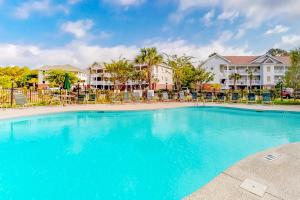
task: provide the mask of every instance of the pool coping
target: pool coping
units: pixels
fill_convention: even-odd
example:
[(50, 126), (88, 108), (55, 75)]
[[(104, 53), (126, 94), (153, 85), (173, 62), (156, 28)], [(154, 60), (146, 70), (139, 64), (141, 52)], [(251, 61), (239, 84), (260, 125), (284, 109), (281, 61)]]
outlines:
[[(184, 199), (186, 200), (231, 200), (235, 199), (252, 200), (260, 199), (261, 200), (294, 200), (299, 199), (300, 195), (300, 142), (287, 144), (279, 147), (269, 149), (250, 156), (235, 164), (223, 172), (210, 182), (189, 196)], [(255, 182), (267, 188), (262, 196), (260, 196), (244, 189), (240, 187), (247, 179)], [(277, 155), (276, 159), (272, 160), (265, 159), (269, 155)]]
[(26, 108), (0, 109), (0, 120), (7, 119), (32, 116), (37, 115), (59, 113), (63, 112), (82, 111), (124, 111), (145, 110), (149, 110), (164, 109), (186, 107), (191, 107), (195, 106), (204, 107), (202, 106), (211, 107), (233, 108), (240, 109), (248, 110), (265, 111), (281, 111), (296, 112), (300, 112), (300, 106), (294, 106), (272, 105), (246, 104), (208, 103), (184, 102), (167, 102), (161, 103), (155, 103), (117, 104), (99, 104), (79, 105), (57, 106), (30, 107)]

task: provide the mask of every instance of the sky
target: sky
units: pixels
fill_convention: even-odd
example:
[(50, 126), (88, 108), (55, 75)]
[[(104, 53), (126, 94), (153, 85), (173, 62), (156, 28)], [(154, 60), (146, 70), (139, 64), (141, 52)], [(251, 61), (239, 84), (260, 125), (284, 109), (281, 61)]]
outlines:
[(94, 62), (108, 62), (112, 60), (125, 57), (132, 60), (142, 47), (156, 47), (160, 53), (184, 55), (193, 56), (195, 60), (201, 61), (206, 60), (209, 54), (216, 52), (222, 55), (257, 55), (264, 54), (269, 48), (279, 48), (290, 50), (300, 46), (300, 0), (0, 0), (0, 66), (12, 65), (27, 66), (34, 68), (44, 65), (71, 64), (81, 68), (86, 68)]

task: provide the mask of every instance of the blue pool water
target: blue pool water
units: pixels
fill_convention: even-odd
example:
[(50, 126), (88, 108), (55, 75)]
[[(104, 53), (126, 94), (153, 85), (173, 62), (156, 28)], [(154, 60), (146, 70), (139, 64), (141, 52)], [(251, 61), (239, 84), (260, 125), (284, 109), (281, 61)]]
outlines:
[(193, 192), (211, 180), (228, 167), (249, 155), (267, 148), (287, 143), (300, 141), (300, 114), (283, 112), (258, 112), (234, 109), (193, 107), (189, 108), (172, 109), (149, 111), (115, 112), (73, 112), (0, 121), (0, 198), (7, 200), (26, 200), (30, 199), (57, 200), (101, 199), (144, 200), (177, 200)]

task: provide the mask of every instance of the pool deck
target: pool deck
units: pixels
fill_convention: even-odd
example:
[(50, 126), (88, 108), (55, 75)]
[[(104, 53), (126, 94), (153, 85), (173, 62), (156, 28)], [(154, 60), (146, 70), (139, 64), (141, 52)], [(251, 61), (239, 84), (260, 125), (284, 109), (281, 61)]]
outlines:
[[(186, 200), (233, 200), (237, 199), (242, 200), (300, 200), (300, 143), (293, 143), (281, 147), (268, 150), (251, 156), (239, 162), (223, 172), (208, 184), (186, 198)], [(142, 110), (162, 109), (195, 106), (218, 106), (230, 108), (235, 108), (259, 110), (267, 110), (296, 111), (300, 112), (300, 106), (255, 105), (238, 104), (192, 103), (168, 102), (170, 103), (149, 103), (127, 104), (102, 104), (78, 105), (38, 107), (33, 107), (18, 109), (0, 109), (0, 120), (35, 115), (74, 111), (84, 111), (95, 110), (99, 111)], [(275, 160), (269, 160), (265, 158), (268, 155), (273, 156)], [(245, 188), (244, 190), (241, 185)]]
[[(239, 162), (226, 170), (209, 183), (185, 199), (186, 200), (300, 200), (300, 143), (292, 143), (280, 147), (267, 150), (249, 157)], [(248, 190), (241, 188), (242, 183), (247, 179), (255, 182), (255, 184), (251, 185), (252, 189), (254, 188), (254, 193), (248, 191)], [(268, 155), (275, 155), (275, 160), (269, 160), (265, 158)], [(264, 192), (259, 195), (255, 194), (255, 190)]]
[(259, 110), (275, 110), (292, 111), (296, 111), (300, 112), (300, 106), (290, 106), (268, 105), (263, 105), (253, 104), (249, 105), (245, 104), (228, 104), (208, 103), (202, 104), (204, 103), (186, 102), (167, 102), (165, 103), (147, 103), (125, 104), (100, 104), (78, 105), (56, 106), (49, 106), (33, 107), (6, 109), (0, 109), (0, 119), (6, 119), (27, 116), (56, 113), (60, 112), (79, 111), (86, 111), (90, 110), (103, 111), (108, 111), (141, 110), (164, 109), (170, 108), (174, 108), (196, 106), (220, 106), (230, 108), (237, 108)]

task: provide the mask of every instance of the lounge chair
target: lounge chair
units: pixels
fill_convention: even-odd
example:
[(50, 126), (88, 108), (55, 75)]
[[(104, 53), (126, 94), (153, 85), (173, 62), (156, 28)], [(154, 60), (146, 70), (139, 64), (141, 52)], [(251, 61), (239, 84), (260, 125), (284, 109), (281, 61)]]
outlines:
[(96, 103), (96, 94), (89, 94), (88, 103)]
[(86, 95), (84, 94), (79, 94), (77, 98), (77, 102), (78, 104), (82, 103), (86, 103)]
[(26, 97), (22, 94), (20, 93), (16, 93), (18, 94), (14, 94), (14, 98), (15, 98), (16, 105), (24, 107), (25, 106), (28, 104)]
[(128, 92), (124, 92), (123, 101), (123, 102), (127, 103), (131, 102), (130, 97)]
[(262, 103), (265, 104), (271, 104), (272, 102), (271, 95), (272, 94), (268, 92), (264, 92), (262, 95)]
[(225, 102), (225, 93), (223, 92), (219, 92), (217, 95), (217, 101), (220, 102)]
[(167, 92), (163, 92), (162, 95), (162, 101), (169, 101), (169, 96)]
[(197, 93), (195, 92), (193, 92), (191, 93), (192, 97), (192, 101), (198, 101)]
[(239, 93), (235, 92), (233, 92), (231, 96), (231, 102), (234, 103), (238, 103), (240, 99)]
[(205, 96), (205, 101), (208, 102), (213, 102), (213, 93), (211, 92), (207, 92)]
[(114, 93), (112, 97), (112, 103), (121, 103), (120, 97), (118, 93)]
[(255, 93), (252, 92), (248, 93), (248, 95), (247, 102), (250, 103), (255, 103), (256, 101), (256, 97)]
[(147, 101), (149, 102), (154, 100), (154, 91), (147, 91)]
[(140, 92), (135, 91), (134, 93), (133, 91), (133, 98), (135, 102), (140, 102), (141, 98)]
[(185, 96), (183, 91), (180, 91), (179, 94), (179, 101), (185, 101)]

